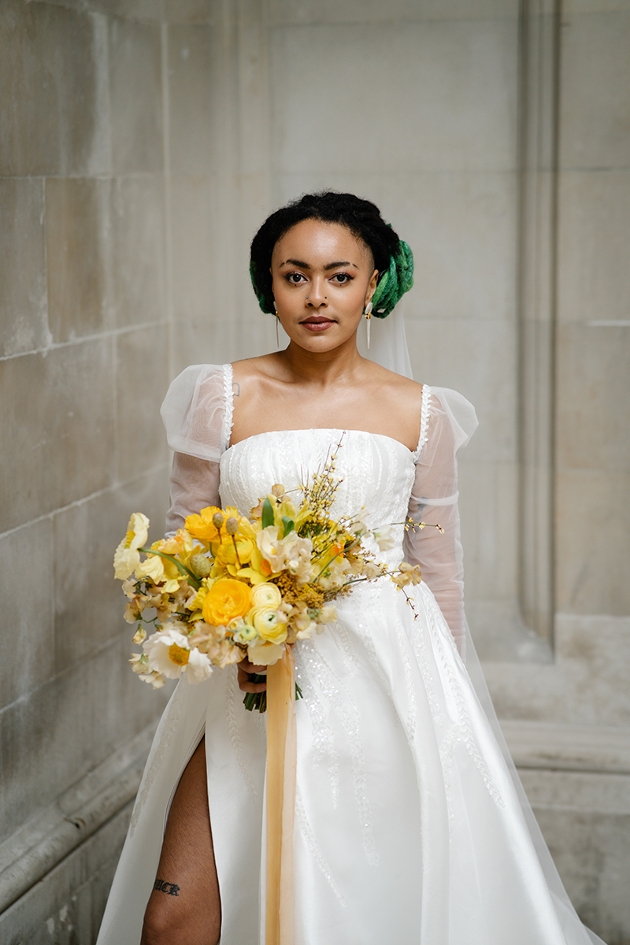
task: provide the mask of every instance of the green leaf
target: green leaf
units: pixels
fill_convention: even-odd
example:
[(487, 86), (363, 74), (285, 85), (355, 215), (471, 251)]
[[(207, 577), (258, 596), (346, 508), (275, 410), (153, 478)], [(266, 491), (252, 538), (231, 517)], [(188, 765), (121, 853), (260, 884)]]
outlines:
[(273, 526), (275, 523), (273, 508), (269, 499), (270, 498), (266, 498), (263, 503), (262, 512), (262, 528)]
[(283, 528), (283, 537), (286, 537), (289, 533), (295, 529), (295, 523), (293, 519), (286, 516), (282, 516)]

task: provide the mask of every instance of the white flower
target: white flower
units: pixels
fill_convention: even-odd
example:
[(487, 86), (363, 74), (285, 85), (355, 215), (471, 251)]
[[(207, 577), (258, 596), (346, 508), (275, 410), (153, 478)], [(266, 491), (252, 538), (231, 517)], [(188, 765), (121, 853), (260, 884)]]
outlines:
[(126, 535), (115, 551), (114, 562), (115, 578), (122, 580), (128, 579), (140, 563), (140, 556), (137, 550), (144, 545), (148, 536), (149, 519), (143, 513), (133, 513), (130, 518)]
[(397, 543), (393, 535), (391, 526), (386, 526), (381, 528), (373, 533), (374, 538), (378, 546), (380, 551), (386, 551), (395, 547)]
[(196, 648), (191, 649), (187, 637), (182, 633), (171, 626), (166, 625), (164, 629), (153, 634), (144, 642), (143, 647), (144, 652), (148, 658), (148, 668), (168, 678), (180, 678), (184, 671), (189, 682), (196, 683), (208, 678), (212, 673), (212, 665), (207, 655), (202, 653)]

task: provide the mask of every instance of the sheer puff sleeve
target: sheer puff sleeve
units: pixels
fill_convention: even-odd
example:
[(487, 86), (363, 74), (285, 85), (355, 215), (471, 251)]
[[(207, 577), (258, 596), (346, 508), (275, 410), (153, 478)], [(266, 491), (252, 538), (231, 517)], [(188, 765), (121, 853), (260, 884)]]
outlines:
[(415, 480), (409, 504), (408, 515), (416, 522), (423, 521), (431, 525), (440, 524), (443, 534), (435, 528), (407, 532), (405, 538), (405, 559), (420, 566), (423, 579), (431, 590), (451, 630), (460, 654), (464, 657), (465, 641), (465, 621), (463, 605), (463, 558), (458, 507), (457, 464), (456, 451), (466, 444), (477, 426), (477, 418), (473, 407), (464, 397), (452, 390), (424, 387), (422, 412), (421, 435), (417, 453)]
[(231, 365), (194, 365), (185, 369), (171, 384), (161, 408), (161, 414), (166, 430), (168, 445), (174, 451), (170, 487), (170, 505), (166, 521), (167, 532), (172, 533), (183, 526), (186, 517), (206, 506), (219, 504), (219, 460), (229, 443), (232, 423), (232, 386)]

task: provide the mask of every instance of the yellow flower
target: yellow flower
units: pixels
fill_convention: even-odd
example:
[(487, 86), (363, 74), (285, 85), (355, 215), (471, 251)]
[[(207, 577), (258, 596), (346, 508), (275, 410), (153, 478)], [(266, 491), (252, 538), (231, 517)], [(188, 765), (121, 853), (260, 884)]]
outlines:
[(250, 619), (259, 636), (264, 640), (271, 643), (279, 644), (285, 642), (287, 635), (287, 624), (285, 620), (282, 620), (277, 610), (267, 607), (260, 607), (253, 610), (250, 615)]
[(218, 625), (225, 625), (237, 617), (246, 615), (251, 607), (251, 591), (248, 585), (241, 581), (230, 578), (224, 578), (216, 581), (209, 589), (203, 604), (203, 616), (207, 623)]
[(278, 608), (282, 601), (281, 593), (276, 585), (272, 583), (265, 583), (257, 585), (252, 591), (252, 603), (254, 607), (259, 608), (263, 607), (272, 608)]
[(117, 548), (114, 557), (115, 578), (126, 581), (135, 570), (140, 563), (140, 557), (138, 549), (145, 544), (148, 536), (149, 519), (143, 513), (133, 513), (130, 518), (126, 535)]
[(219, 532), (214, 522), (215, 515), (220, 515), (223, 522), (224, 519), (222, 509), (212, 506), (201, 510), (199, 514), (193, 514), (188, 516), (185, 521), (185, 527), (187, 532), (194, 538), (207, 542), (212, 542), (218, 540)]

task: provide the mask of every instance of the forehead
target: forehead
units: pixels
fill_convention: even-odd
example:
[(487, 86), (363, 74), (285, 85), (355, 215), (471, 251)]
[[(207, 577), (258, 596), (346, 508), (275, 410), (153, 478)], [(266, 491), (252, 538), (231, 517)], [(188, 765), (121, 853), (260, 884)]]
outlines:
[(313, 219), (308, 219), (300, 222), (289, 229), (275, 244), (272, 255), (272, 263), (279, 265), (288, 258), (298, 259), (313, 265), (330, 263), (331, 261), (346, 260), (357, 265), (371, 265), (371, 252), (368, 246), (345, 226)]

